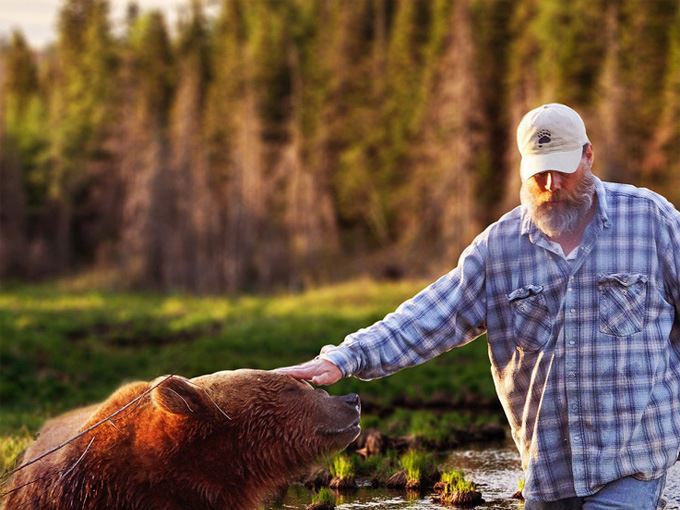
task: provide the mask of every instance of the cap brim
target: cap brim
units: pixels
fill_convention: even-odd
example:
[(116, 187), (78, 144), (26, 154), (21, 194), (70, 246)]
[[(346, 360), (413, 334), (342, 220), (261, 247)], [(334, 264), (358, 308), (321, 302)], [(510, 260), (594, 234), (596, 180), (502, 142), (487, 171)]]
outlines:
[(551, 170), (566, 173), (572, 173), (576, 171), (582, 158), (582, 148), (570, 151), (541, 154), (526, 155), (522, 157), (520, 169), (521, 180), (526, 181), (534, 175), (543, 172)]

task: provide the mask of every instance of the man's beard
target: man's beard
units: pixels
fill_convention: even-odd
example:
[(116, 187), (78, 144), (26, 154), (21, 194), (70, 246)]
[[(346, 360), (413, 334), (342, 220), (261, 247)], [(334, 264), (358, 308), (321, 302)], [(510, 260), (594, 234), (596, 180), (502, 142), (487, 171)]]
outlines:
[(544, 198), (547, 194), (536, 194), (529, 190), (526, 182), (522, 183), (520, 194), (521, 202), (526, 209), (535, 225), (544, 233), (551, 238), (559, 237), (564, 234), (573, 232), (577, 227), (579, 222), (592, 206), (595, 187), (594, 176), (587, 169), (572, 192), (558, 190), (549, 195), (549, 202)]

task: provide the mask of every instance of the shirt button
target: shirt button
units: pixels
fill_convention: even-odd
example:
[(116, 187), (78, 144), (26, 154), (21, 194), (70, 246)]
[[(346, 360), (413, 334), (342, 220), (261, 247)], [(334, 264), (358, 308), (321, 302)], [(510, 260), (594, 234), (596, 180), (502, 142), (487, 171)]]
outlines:
[(575, 340), (569, 340), (569, 344), (571, 345), (575, 345)]
[(577, 313), (576, 312), (576, 309), (575, 308), (571, 308), (570, 312), (573, 314)]
[(579, 442), (581, 441), (581, 436), (577, 436), (579, 435), (573, 437), (573, 440), (578, 443)]
[(572, 371), (573, 372), (569, 372), (569, 377), (571, 378), (575, 378), (576, 374), (576, 373)]

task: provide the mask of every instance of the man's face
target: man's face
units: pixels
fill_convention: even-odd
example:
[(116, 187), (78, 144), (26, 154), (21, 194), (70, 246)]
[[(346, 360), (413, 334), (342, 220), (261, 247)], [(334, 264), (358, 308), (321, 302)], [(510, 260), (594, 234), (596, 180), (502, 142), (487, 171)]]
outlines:
[(592, 153), (584, 155), (576, 171), (571, 174), (550, 170), (535, 175), (523, 183), (520, 195), (522, 204), (527, 208), (532, 220), (540, 230), (550, 237), (554, 238), (574, 231), (583, 217), (588, 211), (592, 205), (594, 190), (594, 181), (591, 171)]

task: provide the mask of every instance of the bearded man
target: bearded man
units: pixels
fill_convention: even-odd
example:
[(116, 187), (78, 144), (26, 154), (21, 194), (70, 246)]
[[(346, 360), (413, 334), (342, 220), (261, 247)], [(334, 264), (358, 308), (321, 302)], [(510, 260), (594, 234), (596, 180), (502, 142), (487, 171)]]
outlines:
[(545, 104), (527, 113), (518, 126), (517, 139), (521, 156), (521, 205), (485, 229), (461, 255), (458, 266), (374, 325), (347, 336), (341, 346), (326, 346), (315, 360), (278, 370), (317, 384), (332, 384), (342, 377), (377, 378), (426, 361), (446, 351), (469, 342), (486, 332), (494, 382), (522, 459), (525, 476), (525, 509), (623, 509), (652, 510), (663, 505), (662, 495), (666, 472), (678, 457), (680, 443), (680, 214), (667, 200), (649, 190), (602, 181), (592, 175), (593, 151), (580, 115), (563, 104)]

